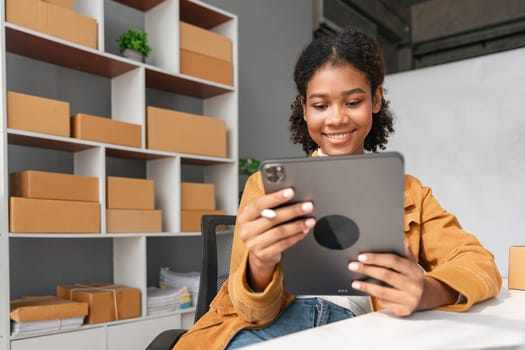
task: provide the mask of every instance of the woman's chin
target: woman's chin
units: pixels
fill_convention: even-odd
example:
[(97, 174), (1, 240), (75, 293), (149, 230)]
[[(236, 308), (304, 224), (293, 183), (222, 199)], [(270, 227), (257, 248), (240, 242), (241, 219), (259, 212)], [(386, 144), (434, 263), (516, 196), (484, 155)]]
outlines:
[(358, 149), (352, 148), (331, 148), (324, 150), (323, 148), (322, 151), (323, 153), (330, 156), (344, 155), (361, 154), (365, 152), (362, 148)]

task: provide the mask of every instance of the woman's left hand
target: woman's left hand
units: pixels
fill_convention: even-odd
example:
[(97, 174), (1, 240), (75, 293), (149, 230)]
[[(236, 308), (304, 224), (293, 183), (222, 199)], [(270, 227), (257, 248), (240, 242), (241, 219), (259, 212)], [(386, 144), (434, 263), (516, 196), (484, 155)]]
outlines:
[(376, 298), (379, 306), (395, 316), (407, 316), (418, 310), (431, 309), (439, 306), (453, 303), (458, 294), (447, 286), (431, 277), (425, 275), (423, 268), (418, 265), (405, 239), (405, 257), (394, 254), (378, 253), (368, 253), (359, 255), (358, 261), (354, 261), (349, 264), (349, 269), (386, 283), (387, 287), (372, 282), (360, 281), (354, 281), (352, 285), (353, 288), (367, 293)]

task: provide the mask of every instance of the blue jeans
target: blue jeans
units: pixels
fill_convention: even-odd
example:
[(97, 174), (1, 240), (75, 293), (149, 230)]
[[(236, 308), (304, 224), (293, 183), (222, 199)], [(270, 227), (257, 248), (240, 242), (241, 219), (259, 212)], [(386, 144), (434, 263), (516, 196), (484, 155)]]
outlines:
[(313, 298), (304, 298), (296, 299), (272, 324), (265, 328), (261, 329), (248, 329), (242, 330), (233, 337), (226, 349), (228, 350), (235, 349), (299, 331), (354, 317), (354, 315), (351, 311), (323, 299), (315, 297)]

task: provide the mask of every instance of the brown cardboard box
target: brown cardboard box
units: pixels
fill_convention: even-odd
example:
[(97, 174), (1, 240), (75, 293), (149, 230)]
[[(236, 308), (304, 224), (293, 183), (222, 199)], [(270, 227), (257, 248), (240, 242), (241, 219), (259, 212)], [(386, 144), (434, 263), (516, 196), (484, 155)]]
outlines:
[(146, 232), (162, 232), (162, 210), (146, 210), (124, 209), (107, 209), (106, 213), (107, 223), (107, 232), (110, 233)]
[(185, 22), (180, 21), (180, 48), (183, 49), (232, 63), (232, 42), (228, 37), (202, 28)]
[(201, 232), (201, 220), (202, 216), (206, 214), (213, 215), (224, 215), (225, 212), (222, 210), (181, 210), (181, 232)]
[(7, 128), (24, 130), (67, 137), (70, 135), (70, 125), (69, 121), (70, 107), (69, 102), (65, 102), (57, 100), (39, 97), (31, 95), (8, 91), (7, 94)]
[(63, 6), (40, 0), (6, 0), (6, 20), (11, 23), (23, 26), (50, 35), (82, 45), (92, 48), (97, 49), (97, 23), (95, 19), (83, 15)]
[(42, 14), (46, 11), (45, 7), (47, 4), (42, 1), (36, 0), (5, 0), (6, 21), (15, 24), (37, 31), (41, 31), (42, 27)]
[(144, 179), (108, 176), (107, 179), (106, 189), (107, 209), (138, 209), (151, 210), (155, 209), (154, 196), (155, 196), (154, 181), (149, 179)]
[(227, 157), (226, 142), (226, 128), (225, 121), (220, 119), (202, 116), (165, 109), (147, 106), (147, 148), (175, 152), (211, 156), (222, 157)]
[(181, 182), (181, 208), (184, 210), (215, 210), (215, 185), (211, 183), (197, 183)]
[(233, 86), (233, 66), (231, 62), (226, 61), (191, 51), (184, 49), (180, 49), (180, 73), (215, 82), (226, 85)]
[(100, 204), (93, 202), (69, 201), (41, 199), (33, 199), (18, 197), (10, 197), (10, 231), (14, 233), (95, 233), (100, 232)]
[(525, 290), (525, 246), (516, 246), (518, 245), (509, 247), (509, 253), (508, 276), (508, 288), (514, 289)]
[(67, 300), (53, 296), (30, 296), (10, 301), (10, 316), (12, 320), (19, 322), (46, 320), (86, 316), (88, 313), (88, 303), (84, 302), (79, 302)]
[(141, 125), (114, 120), (107, 118), (79, 113), (71, 117), (71, 136), (75, 138), (113, 144), (123, 145), (133, 147), (141, 147)]
[(89, 313), (84, 323), (90, 324), (139, 317), (141, 313), (141, 294), (140, 289), (120, 285), (116, 285), (101, 282), (99, 283), (91, 283), (71, 285), (61, 285), (57, 286), (57, 296), (64, 299), (85, 302), (89, 303)]
[(74, 10), (74, 0), (43, 0), (46, 2), (54, 4), (58, 6), (61, 6), (70, 10)]
[(98, 189), (98, 178), (89, 176), (85, 176), (57, 173), (28, 170), (10, 174), (10, 195), (12, 196), (39, 199), (49, 199), (79, 201), (95, 202), (99, 202)]

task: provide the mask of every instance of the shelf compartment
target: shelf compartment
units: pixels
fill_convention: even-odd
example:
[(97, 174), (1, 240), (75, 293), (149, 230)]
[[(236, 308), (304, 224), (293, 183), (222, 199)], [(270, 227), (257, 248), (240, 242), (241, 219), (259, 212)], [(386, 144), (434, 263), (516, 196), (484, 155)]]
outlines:
[(234, 91), (233, 87), (206, 81), (201, 79), (192, 77), (185, 75), (174, 75), (152, 66), (146, 66), (146, 87), (183, 95), (205, 99)]
[(76, 152), (99, 147), (101, 145), (91, 142), (57, 136), (46, 135), (33, 132), (8, 129), (8, 133), (7, 138), (8, 144), (55, 150), (63, 151)]
[(233, 19), (232, 17), (228, 15), (224, 12), (219, 10), (206, 7), (205, 4), (187, 0), (181, 0), (180, 5), (180, 20), (182, 21), (191, 23), (198, 26), (206, 29), (210, 29)]
[(88, 73), (111, 78), (119, 76), (140, 66), (124, 59), (119, 59), (115, 56), (103, 53), (93, 49), (85, 48), (79, 45), (73, 44), (63, 40), (50, 37), (35, 31), (24, 28), (7, 22), (5, 26), (6, 50), (9, 52), (68, 68)]
[(228, 163), (233, 163), (235, 160), (228, 158), (210, 157), (195, 155), (174, 153), (144, 149), (136, 149), (129, 147), (115, 145), (111, 145), (77, 139), (41, 134), (33, 132), (10, 129), (8, 129), (8, 144), (72, 152), (76, 152), (99, 147), (105, 146), (107, 155), (113, 157), (147, 160), (162, 159), (177, 156), (182, 157), (182, 163), (186, 164), (205, 165), (210, 165)]
[(147, 11), (161, 3), (166, 0), (114, 0), (114, 1), (144, 12)]

